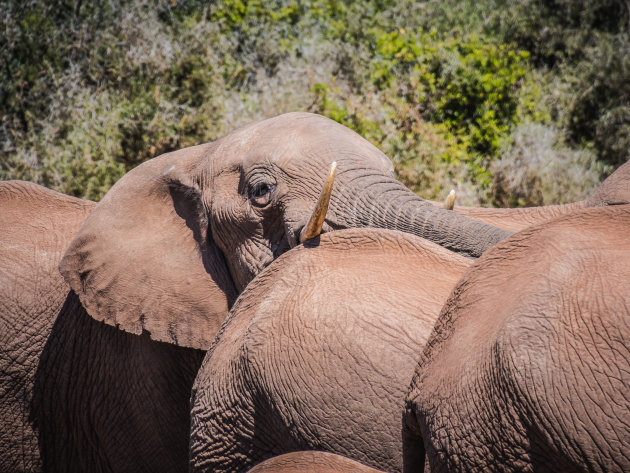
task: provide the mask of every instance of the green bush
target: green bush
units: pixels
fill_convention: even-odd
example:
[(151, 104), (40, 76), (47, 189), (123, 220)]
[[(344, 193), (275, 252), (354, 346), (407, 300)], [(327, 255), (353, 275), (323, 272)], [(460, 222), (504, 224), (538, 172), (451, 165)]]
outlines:
[(595, 2), (584, 0), (523, 0), (493, 17), (486, 28), (510, 42), (514, 42), (531, 53), (534, 64), (540, 69), (550, 69), (553, 81), (549, 83), (548, 97), (556, 96), (558, 83), (564, 91), (563, 95), (552, 108), (552, 113), (557, 119), (557, 127), (567, 129), (567, 142), (577, 147), (594, 142), (598, 159), (615, 166), (619, 165), (630, 159), (630, 29), (630, 4), (623, 0), (603, 0)]
[[(428, 33), (421, 31), (411, 32), (402, 29), (391, 32), (375, 30), (370, 33), (373, 59), (369, 64), (372, 86), (377, 90), (387, 90), (391, 102), (402, 100), (418, 111), (423, 119), (436, 125), (435, 131), (447, 145), (441, 147), (438, 157), (452, 164), (464, 160), (478, 185), (485, 189), (491, 182), (486, 164), (497, 153), (499, 140), (518, 121), (519, 83), (526, 73), (528, 53), (514, 50), (506, 45), (497, 45), (476, 36), (440, 38), (435, 31)], [(373, 125), (357, 119), (356, 114), (348, 115), (347, 110), (327, 100), (325, 85), (315, 89), (322, 99), (321, 112), (381, 144)], [(402, 104), (394, 105), (394, 112), (397, 116)]]
[[(440, 199), (453, 187), (458, 189), (458, 203), (516, 205), (546, 202), (578, 195), (601, 174), (628, 159), (630, 145), (630, 56), (624, 2), (611, 0), (592, 5), (581, 1), (526, 0), (515, 5), (495, 0), (446, 0), (442, 2), (371, 0), (225, 0), (208, 3), (199, 0), (111, 0), (91, 3), (63, 0), (0, 1), (0, 179), (25, 178), (80, 197), (99, 199), (124, 172), (157, 154), (212, 140), (248, 122), (299, 109), (322, 113), (362, 134), (389, 155), (399, 178), (421, 196)], [(536, 160), (515, 158), (525, 153), (523, 133), (548, 136), (541, 130), (555, 130), (543, 154), (572, 168), (570, 176), (558, 173), (559, 182), (548, 179), (545, 166)], [(556, 194), (546, 189), (536, 198), (502, 182), (522, 164), (539, 188), (577, 189)]]
[(515, 129), (510, 140), (504, 140), (501, 158), (492, 163), (492, 186), (493, 204), (500, 207), (534, 206), (572, 202), (584, 199), (593, 192), (607, 168), (596, 161), (592, 150), (572, 150), (563, 143), (559, 130), (541, 124), (525, 123)]

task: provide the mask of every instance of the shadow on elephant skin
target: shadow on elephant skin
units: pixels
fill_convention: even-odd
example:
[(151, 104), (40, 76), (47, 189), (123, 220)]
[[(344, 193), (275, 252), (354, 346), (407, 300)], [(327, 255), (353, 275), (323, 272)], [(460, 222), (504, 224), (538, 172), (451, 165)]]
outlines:
[(186, 471), (188, 462), (188, 440), (190, 424), (189, 399), (193, 381), (204, 355), (203, 351), (150, 340), (147, 331), (138, 336), (94, 320), (87, 313), (74, 292), (70, 291), (53, 327), (37, 367), (31, 415), (39, 432), (39, 441), (44, 470), (81, 471)]

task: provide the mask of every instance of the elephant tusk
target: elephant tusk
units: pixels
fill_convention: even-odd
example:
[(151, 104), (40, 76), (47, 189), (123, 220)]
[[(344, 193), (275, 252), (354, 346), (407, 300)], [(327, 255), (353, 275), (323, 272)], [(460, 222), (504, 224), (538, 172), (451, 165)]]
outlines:
[(332, 191), (337, 164), (335, 161), (331, 165), (330, 171), (322, 190), (315, 208), (307, 225), (304, 226), (299, 236), (299, 242), (302, 243), (307, 240), (317, 237), (321, 232), (326, 215)]
[(454, 189), (449, 192), (449, 193), (445, 201), (444, 208), (446, 210), (453, 210), (455, 201), (456, 194)]

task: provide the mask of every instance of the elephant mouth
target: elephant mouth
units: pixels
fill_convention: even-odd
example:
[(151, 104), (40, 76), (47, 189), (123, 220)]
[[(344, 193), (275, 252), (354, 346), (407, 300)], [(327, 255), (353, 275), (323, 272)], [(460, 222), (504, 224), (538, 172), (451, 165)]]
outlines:
[(290, 250), (292, 248), (293, 248), (288, 240), (289, 239), (284, 239), (279, 243), (273, 243), (271, 246), (271, 250), (273, 258), (273, 260), (277, 259), (279, 257), (283, 254)]

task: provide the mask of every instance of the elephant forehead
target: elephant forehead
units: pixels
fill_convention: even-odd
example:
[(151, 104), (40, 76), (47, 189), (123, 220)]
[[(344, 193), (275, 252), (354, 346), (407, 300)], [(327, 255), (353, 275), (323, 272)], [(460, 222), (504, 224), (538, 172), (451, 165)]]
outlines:
[(311, 161), (315, 160), (329, 162), (346, 158), (360, 159), (366, 166), (379, 168), (391, 174), (393, 168), (390, 160), (372, 144), (348, 128), (322, 116), (306, 113), (289, 113), (238, 129), (223, 139), (221, 145), (221, 149), (236, 152), (242, 157), (244, 168), (263, 163), (270, 163), (283, 167), (305, 160)]

